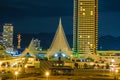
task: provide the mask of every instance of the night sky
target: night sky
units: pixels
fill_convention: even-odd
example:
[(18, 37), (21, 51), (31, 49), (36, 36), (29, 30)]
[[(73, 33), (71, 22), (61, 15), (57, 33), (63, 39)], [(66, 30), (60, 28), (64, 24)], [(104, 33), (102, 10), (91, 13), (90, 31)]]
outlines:
[[(58, 22), (60, 17), (62, 18), (63, 26), (64, 29), (66, 34), (72, 34), (73, 30), (73, 0), (0, 0), (0, 31), (2, 31), (2, 25), (5, 23), (12, 23), (14, 27), (14, 32), (17, 33), (32, 33), (51, 32), (55, 32), (58, 26)], [(109, 35), (116, 36), (120, 36), (120, 0), (99, 0), (99, 36)]]

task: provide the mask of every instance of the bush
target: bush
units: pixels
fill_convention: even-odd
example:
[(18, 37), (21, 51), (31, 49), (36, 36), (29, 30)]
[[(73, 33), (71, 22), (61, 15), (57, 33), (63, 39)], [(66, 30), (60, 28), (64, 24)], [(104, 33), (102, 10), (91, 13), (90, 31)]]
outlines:
[(44, 57), (44, 60), (48, 61), (48, 57)]

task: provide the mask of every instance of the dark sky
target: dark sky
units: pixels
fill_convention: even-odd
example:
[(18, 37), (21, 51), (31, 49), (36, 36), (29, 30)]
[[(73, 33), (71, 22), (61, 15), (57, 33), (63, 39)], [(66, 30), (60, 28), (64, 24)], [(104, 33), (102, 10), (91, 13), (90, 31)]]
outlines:
[[(0, 0), (0, 20), (1, 32), (2, 30), (2, 25), (5, 23), (12, 23), (14, 26), (14, 32), (17, 33), (33, 33), (50, 32), (55, 32), (58, 26), (58, 22), (60, 17), (62, 18), (63, 26), (64, 29), (67, 35), (68, 33), (72, 34), (73, 30), (73, 0)], [(99, 0), (99, 36), (106, 35), (120, 36), (120, 0)]]

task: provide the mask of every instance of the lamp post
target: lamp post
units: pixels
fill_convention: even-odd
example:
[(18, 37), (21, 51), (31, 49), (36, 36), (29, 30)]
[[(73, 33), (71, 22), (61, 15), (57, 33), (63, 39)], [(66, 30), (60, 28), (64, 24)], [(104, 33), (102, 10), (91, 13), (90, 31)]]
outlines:
[(47, 72), (45, 74), (47, 78), (46, 79), (46, 80), (50, 80), (48, 78), (50, 74), (51, 73)]
[(73, 56), (73, 55), (70, 55), (70, 59), (72, 62)]
[(117, 77), (118, 69), (116, 69), (115, 72), (114, 76), (114, 80), (118, 80), (118, 75)]
[(113, 59), (111, 59), (111, 64), (114, 65), (115, 60)]
[(18, 71), (15, 71), (15, 79), (17, 80)]

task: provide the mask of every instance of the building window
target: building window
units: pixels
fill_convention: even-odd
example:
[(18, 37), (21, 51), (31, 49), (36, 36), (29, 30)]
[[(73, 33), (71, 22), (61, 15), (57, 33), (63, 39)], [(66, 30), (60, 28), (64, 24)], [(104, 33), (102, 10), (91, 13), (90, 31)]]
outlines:
[(90, 36), (87, 37), (90, 38)]
[(79, 4), (82, 5), (82, 2)]
[(84, 10), (82, 9), (84, 8), (80, 7), (80, 11)]
[(85, 9), (82, 10), (85, 11)]
[(91, 10), (90, 15), (93, 15), (93, 11), (92, 12)]
[(90, 44), (90, 42), (87, 43)]
[(85, 15), (84, 11), (83, 14), (84, 15)]
[(79, 37), (82, 38), (82, 36)]

